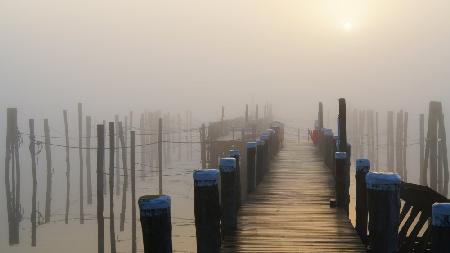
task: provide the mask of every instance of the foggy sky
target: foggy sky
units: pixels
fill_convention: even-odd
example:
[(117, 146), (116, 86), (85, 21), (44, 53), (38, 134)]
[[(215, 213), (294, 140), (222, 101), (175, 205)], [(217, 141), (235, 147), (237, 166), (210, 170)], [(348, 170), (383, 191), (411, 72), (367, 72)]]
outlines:
[[(343, 96), (356, 106), (385, 109), (407, 108), (411, 111), (424, 112), (429, 100), (434, 99), (446, 102), (449, 94), (450, 32), (449, 1), (330, 1), (216, 1), (206, 0), (184, 1), (96, 1), (37, 1), (3, 0), (0, 4), (0, 28), (2, 36), (0, 43), (0, 99), (2, 107), (15, 106), (32, 116), (41, 117), (60, 113), (61, 108), (75, 108), (76, 101), (86, 102), (93, 114), (125, 112), (129, 109), (152, 109), (183, 110), (189, 108), (205, 116), (217, 115), (222, 103), (234, 115), (242, 113), (242, 104), (272, 102), (277, 113), (289, 116), (316, 114), (310, 110), (310, 106), (321, 100), (334, 106), (338, 97)], [(347, 33), (339, 25), (346, 19), (351, 19), (355, 28)]]

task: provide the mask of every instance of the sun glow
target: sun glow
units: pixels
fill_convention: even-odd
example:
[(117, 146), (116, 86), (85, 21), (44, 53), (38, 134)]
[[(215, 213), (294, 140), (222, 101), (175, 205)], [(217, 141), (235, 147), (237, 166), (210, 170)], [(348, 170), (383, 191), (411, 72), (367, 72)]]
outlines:
[(351, 31), (353, 28), (353, 22), (351, 20), (347, 20), (343, 22), (342, 21), (342, 26), (343, 30), (347, 31)]

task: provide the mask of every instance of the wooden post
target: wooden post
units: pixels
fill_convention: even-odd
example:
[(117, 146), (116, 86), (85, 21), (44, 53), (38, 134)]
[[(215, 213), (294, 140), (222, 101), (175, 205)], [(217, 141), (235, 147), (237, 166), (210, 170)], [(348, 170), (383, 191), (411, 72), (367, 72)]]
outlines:
[(32, 207), (31, 216), (32, 234), (31, 238), (32, 238), (31, 246), (34, 247), (36, 246), (36, 230), (37, 226), (36, 224), (37, 220), (36, 201), (37, 184), (36, 173), (36, 165), (35, 150), (36, 142), (34, 130), (34, 119), (30, 119), (29, 122), (30, 135), (29, 137), (30, 141), (30, 145), (29, 147), (31, 156), (32, 174), (32, 185), (33, 189), (32, 196)]
[(429, 158), (430, 180), (430, 186), (433, 190), (438, 191), (437, 172), (438, 165), (437, 162), (438, 140), (437, 129), (437, 119), (440, 106), (440, 102), (431, 101), (429, 107), (429, 116), (428, 127), (427, 144), (429, 147)]
[(359, 147), (360, 157), (362, 157), (366, 156), (365, 151), (365, 146), (364, 144), (366, 140), (365, 139), (365, 128), (366, 114), (364, 110), (363, 110), (359, 112), (359, 145), (360, 143)]
[(408, 140), (407, 142), (408, 134), (408, 112), (406, 112), (404, 113), (403, 134), (403, 147), (402, 151), (403, 151), (402, 159), (403, 163), (402, 168), (402, 177), (405, 183), (406, 181), (407, 183), (407, 152)]
[(373, 167), (377, 168), (380, 167), (379, 160), (379, 119), (378, 112), (376, 112), (376, 124), (375, 122), (376, 128), (376, 144), (375, 151), (376, 149), (375, 162), (375, 166)]
[(441, 160), (442, 164), (441, 164), (443, 172), (442, 175), (443, 179), (441, 180), (443, 185), (442, 187), (442, 191), (440, 192), (443, 196), (447, 196), (448, 192), (449, 174), (448, 163), (447, 152), (446, 135), (444, 116), (442, 112), (442, 110), (439, 116), (439, 122), (438, 135), (440, 140), (439, 145), (439, 151), (441, 158)]
[(264, 175), (263, 174), (263, 170), (264, 164), (263, 166), (264, 160), (264, 156), (263, 152), (265, 143), (263, 140), (257, 140), (256, 155), (256, 185), (258, 185), (262, 180)]
[(103, 183), (104, 175), (104, 160), (105, 144), (104, 137), (105, 133), (104, 125), (100, 124), (101, 125), (97, 125), (97, 178), (96, 176), (97, 182), (97, 212), (98, 234), (98, 253), (104, 253), (104, 218), (103, 214), (104, 210), (104, 200), (103, 187), (104, 181)]
[(46, 186), (46, 198), (45, 213), (44, 218), (46, 223), (50, 222), (51, 214), (51, 209), (52, 187), (52, 164), (51, 153), (50, 144), (51, 146), (50, 139), (50, 131), (48, 121), (48, 119), (44, 119), (44, 128), (45, 142), (46, 164), (47, 164), (46, 169), (47, 167), (46, 174), (47, 174), (46, 179), (47, 179)]
[(109, 178), (109, 187), (110, 207), (109, 205), (110, 213), (110, 219), (109, 217), (110, 225), (110, 243), (111, 253), (116, 253), (115, 231), (114, 202), (114, 167), (115, 141), (115, 133), (114, 129), (115, 125), (114, 122), (109, 122)]
[(240, 158), (240, 150), (238, 149), (233, 149), (229, 151), (229, 157), (235, 158), (236, 162), (236, 174), (235, 172), (236, 177), (235, 181), (236, 189), (236, 207), (238, 210), (241, 204), (241, 177)]
[(194, 171), (194, 208), (197, 244), (197, 253), (219, 253), (220, 251), (221, 238), (220, 229), (220, 221), (221, 213), (219, 199), (219, 194), (218, 181), (219, 171), (216, 169), (203, 169)]
[(171, 200), (169, 196), (165, 195), (147, 195), (139, 198), (138, 202), (140, 210), (140, 216), (144, 246), (144, 253), (172, 253), (172, 243), (171, 236), (172, 238), (171, 227)]
[(115, 138), (115, 142), (117, 147), (115, 150), (115, 175), (116, 195), (119, 196), (121, 192), (121, 188), (120, 184), (121, 180), (120, 175), (120, 160), (119, 151), (120, 153), (119, 144), (119, 137), (118, 133), (119, 125), (119, 116), (117, 115), (115, 115), (115, 127), (116, 131)]
[(200, 132), (200, 136), (201, 140), (200, 139), (201, 145), (201, 158), (202, 168), (206, 168), (207, 167), (206, 162), (206, 139), (205, 126), (206, 125), (202, 124)]
[(259, 111), (258, 104), (256, 104), (255, 115), (255, 119), (258, 120), (259, 120)]
[(255, 142), (247, 142), (246, 146), (247, 150), (247, 181), (248, 179), (247, 187), (248, 185), (247, 191), (248, 193), (253, 192), (256, 188), (256, 153), (257, 143)]
[(343, 208), (343, 209), (348, 217), (349, 211), (349, 200), (350, 202), (349, 189), (350, 183), (349, 176), (349, 172), (347, 164), (347, 156), (346, 152), (336, 152), (335, 155), (335, 181), (336, 202), (338, 207)]
[(70, 146), (69, 140), (68, 125), (68, 121), (67, 110), (63, 110), (64, 126), (65, 137), (65, 141), (66, 165), (66, 191), (65, 220), (65, 224), (68, 224), (69, 211), (70, 207), (70, 149), (69, 144)]
[(400, 222), (399, 218), (400, 214), (400, 177), (398, 174), (388, 173), (379, 173), (369, 172), (366, 177), (367, 192), (369, 212), (369, 229), (370, 239), (369, 237), (370, 252), (398, 252), (398, 230)]
[(162, 195), (163, 190), (162, 189), (162, 168), (163, 164), (162, 143), (162, 118), (159, 118), (158, 131), (158, 150), (159, 174), (159, 195)]
[(387, 167), (392, 173), (394, 170), (394, 121), (394, 115), (393, 111), (389, 111), (387, 117)]
[(247, 125), (248, 122), (248, 118), (249, 120), (248, 116), (249, 118), (248, 109), (248, 104), (246, 104), (245, 115), (245, 122)]
[(366, 182), (365, 178), (370, 169), (370, 161), (367, 159), (356, 159), (356, 172), (355, 176), (356, 182), (356, 223), (355, 228), (363, 243), (367, 245), (367, 226), (368, 218), (367, 197), (367, 193)]
[(347, 140), (346, 121), (346, 102), (344, 98), (340, 98), (339, 101), (339, 114), (338, 118), (339, 124), (338, 123), (339, 143), (339, 151), (342, 152), (346, 152), (347, 150)]
[[(106, 168), (105, 163), (107, 162), (104, 162), (103, 165), (103, 172), (104, 170), (103, 176), (104, 174), (103, 179), (103, 192), (105, 196), (107, 193), (107, 187), (108, 183), (107, 185), (106, 174), (107, 174), (106, 172)], [(104, 132), (105, 146), (106, 148), (106, 139), (107, 135), (106, 126), (107, 128), (106, 120), (103, 120)]]
[(427, 175), (425, 167), (426, 167), (425, 162), (425, 133), (424, 126), (425, 122), (424, 118), (424, 114), (420, 114), (419, 126), (420, 130), (419, 139), (420, 144), (420, 148), (419, 152), (420, 152), (419, 158), (420, 164), (420, 184), (426, 186), (427, 184)]
[(450, 216), (450, 203), (435, 203), (432, 207), (432, 229), (431, 227), (432, 233), (432, 248), (431, 252), (436, 253), (445, 253), (450, 252), (450, 224), (449, 220)]
[(396, 171), (402, 178), (404, 177), (403, 172), (403, 159), (402, 161), (403, 155), (403, 111), (401, 111), (397, 113), (396, 139), (396, 149), (395, 153), (396, 157)]
[(145, 114), (141, 114), (140, 121), (140, 139), (141, 151), (140, 156), (141, 180), (144, 180), (145, 178), (145, 165), (146, 161), (145, 159), (146, 153), (145, 134)]
[(83, 164), (82, 141), (83, 136), (82, 135), (82, 103), (78, 103), (78, 119), (79, 139), (79, 165), (80, 169), (79, 174), (79, 182), (80, 202), (80, 224), (84, 224), (84, 196), (83, 175), (83, 169), (84, 171)]
[[(9, 245), (19, 244), (19, 228), (20, 216), (15, 204), (16, 200), (15, 166), (15, 151), (17, 143), (18, 132), (17, 131), (17, 108), (7, 108), (7, 133), (6, 142), (5, 165), (5, 185), (6, 199), (8, 219)], [(11, 164), (11, 172), (10, 169), (10, 162)]]
[(86, 116), (86, 155), (87, 183), (87, 202), (90, 206), (92, 203), (92, 190), (91, 171), (91, 143), (90, 145), (91, 139), (91, 118), (90, 116)]
[(220, 168), (221, 186), (221, 205), (222, 213), (222, 231), (224, 235), (231, 235), (235, 231), (237, 223), (237, 210), (236, 195), (235, 190), (236, 192), (236, 162), (235, 158), (221, 158), (219, 168)]
[(132, 204), (132, 235), (132, 253), (136, 253), (137, 252), (136, 239), (136, 197), (135, 168), (136, 163), (135, 160), (135, 131), (131, 131), (130, 134), (130, 144), (131, 148), (130, 153), (131, 178), (131, 182)]
[(323, 127), (323, 106), (322, 102), (319, 102), (319, 106), (318, 119), (318, 127), (320, 131)]
[(125, 143), (124, 132), (122, 122), (119, 122), (119, 135), (120, 143), (122, 150), (122, 158), (124, 177), (123, 181), (122, 194), (122, 202), (120, 218), (120, 231), (124, 231), (124, 227), (126, 210), (126, 199), (128, 184), (128, 175), (127, 160), (126, 141)]

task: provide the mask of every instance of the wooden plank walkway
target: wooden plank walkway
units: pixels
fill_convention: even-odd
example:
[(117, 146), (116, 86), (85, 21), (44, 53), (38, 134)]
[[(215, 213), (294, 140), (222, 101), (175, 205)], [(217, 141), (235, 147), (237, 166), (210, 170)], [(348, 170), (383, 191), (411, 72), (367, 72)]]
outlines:
[(239, 213), (238, 229), (235, 236), (225, 239), (221, 252), (352, 252), (366, 252), (350, 222), (338, 209), (329, 207), (329, 199), (335, 197), (333, 188), (334, 182), (329, 170), (324, 165), (315, 148), (312, 144), (304, 143), (297, 144), (296, 142), (287, 140), (285, 146), (273, 161), (271, 168), (254, 193), (248, 195), (248, 199), (242, 206)]

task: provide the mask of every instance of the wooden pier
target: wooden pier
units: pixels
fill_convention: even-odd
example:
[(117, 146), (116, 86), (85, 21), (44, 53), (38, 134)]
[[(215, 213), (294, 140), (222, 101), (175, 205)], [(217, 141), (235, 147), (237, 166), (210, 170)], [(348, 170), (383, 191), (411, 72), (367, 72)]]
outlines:
[(221, 252), (366, 252), (364, 246), (353, 227), (350, 221), (340, 209), (330, 208), (329, 200), (334, 197), (334, 181), (331, 171), (324, 164), (315, 146), (305, 142), (299, 144), (296, 140), (286, 140), (285, 146), (273, 160), (269, 170), (255, 192), (251, 193), (241, 207), (239, 214), (238, 228), (235, 235), (224, 239)]

